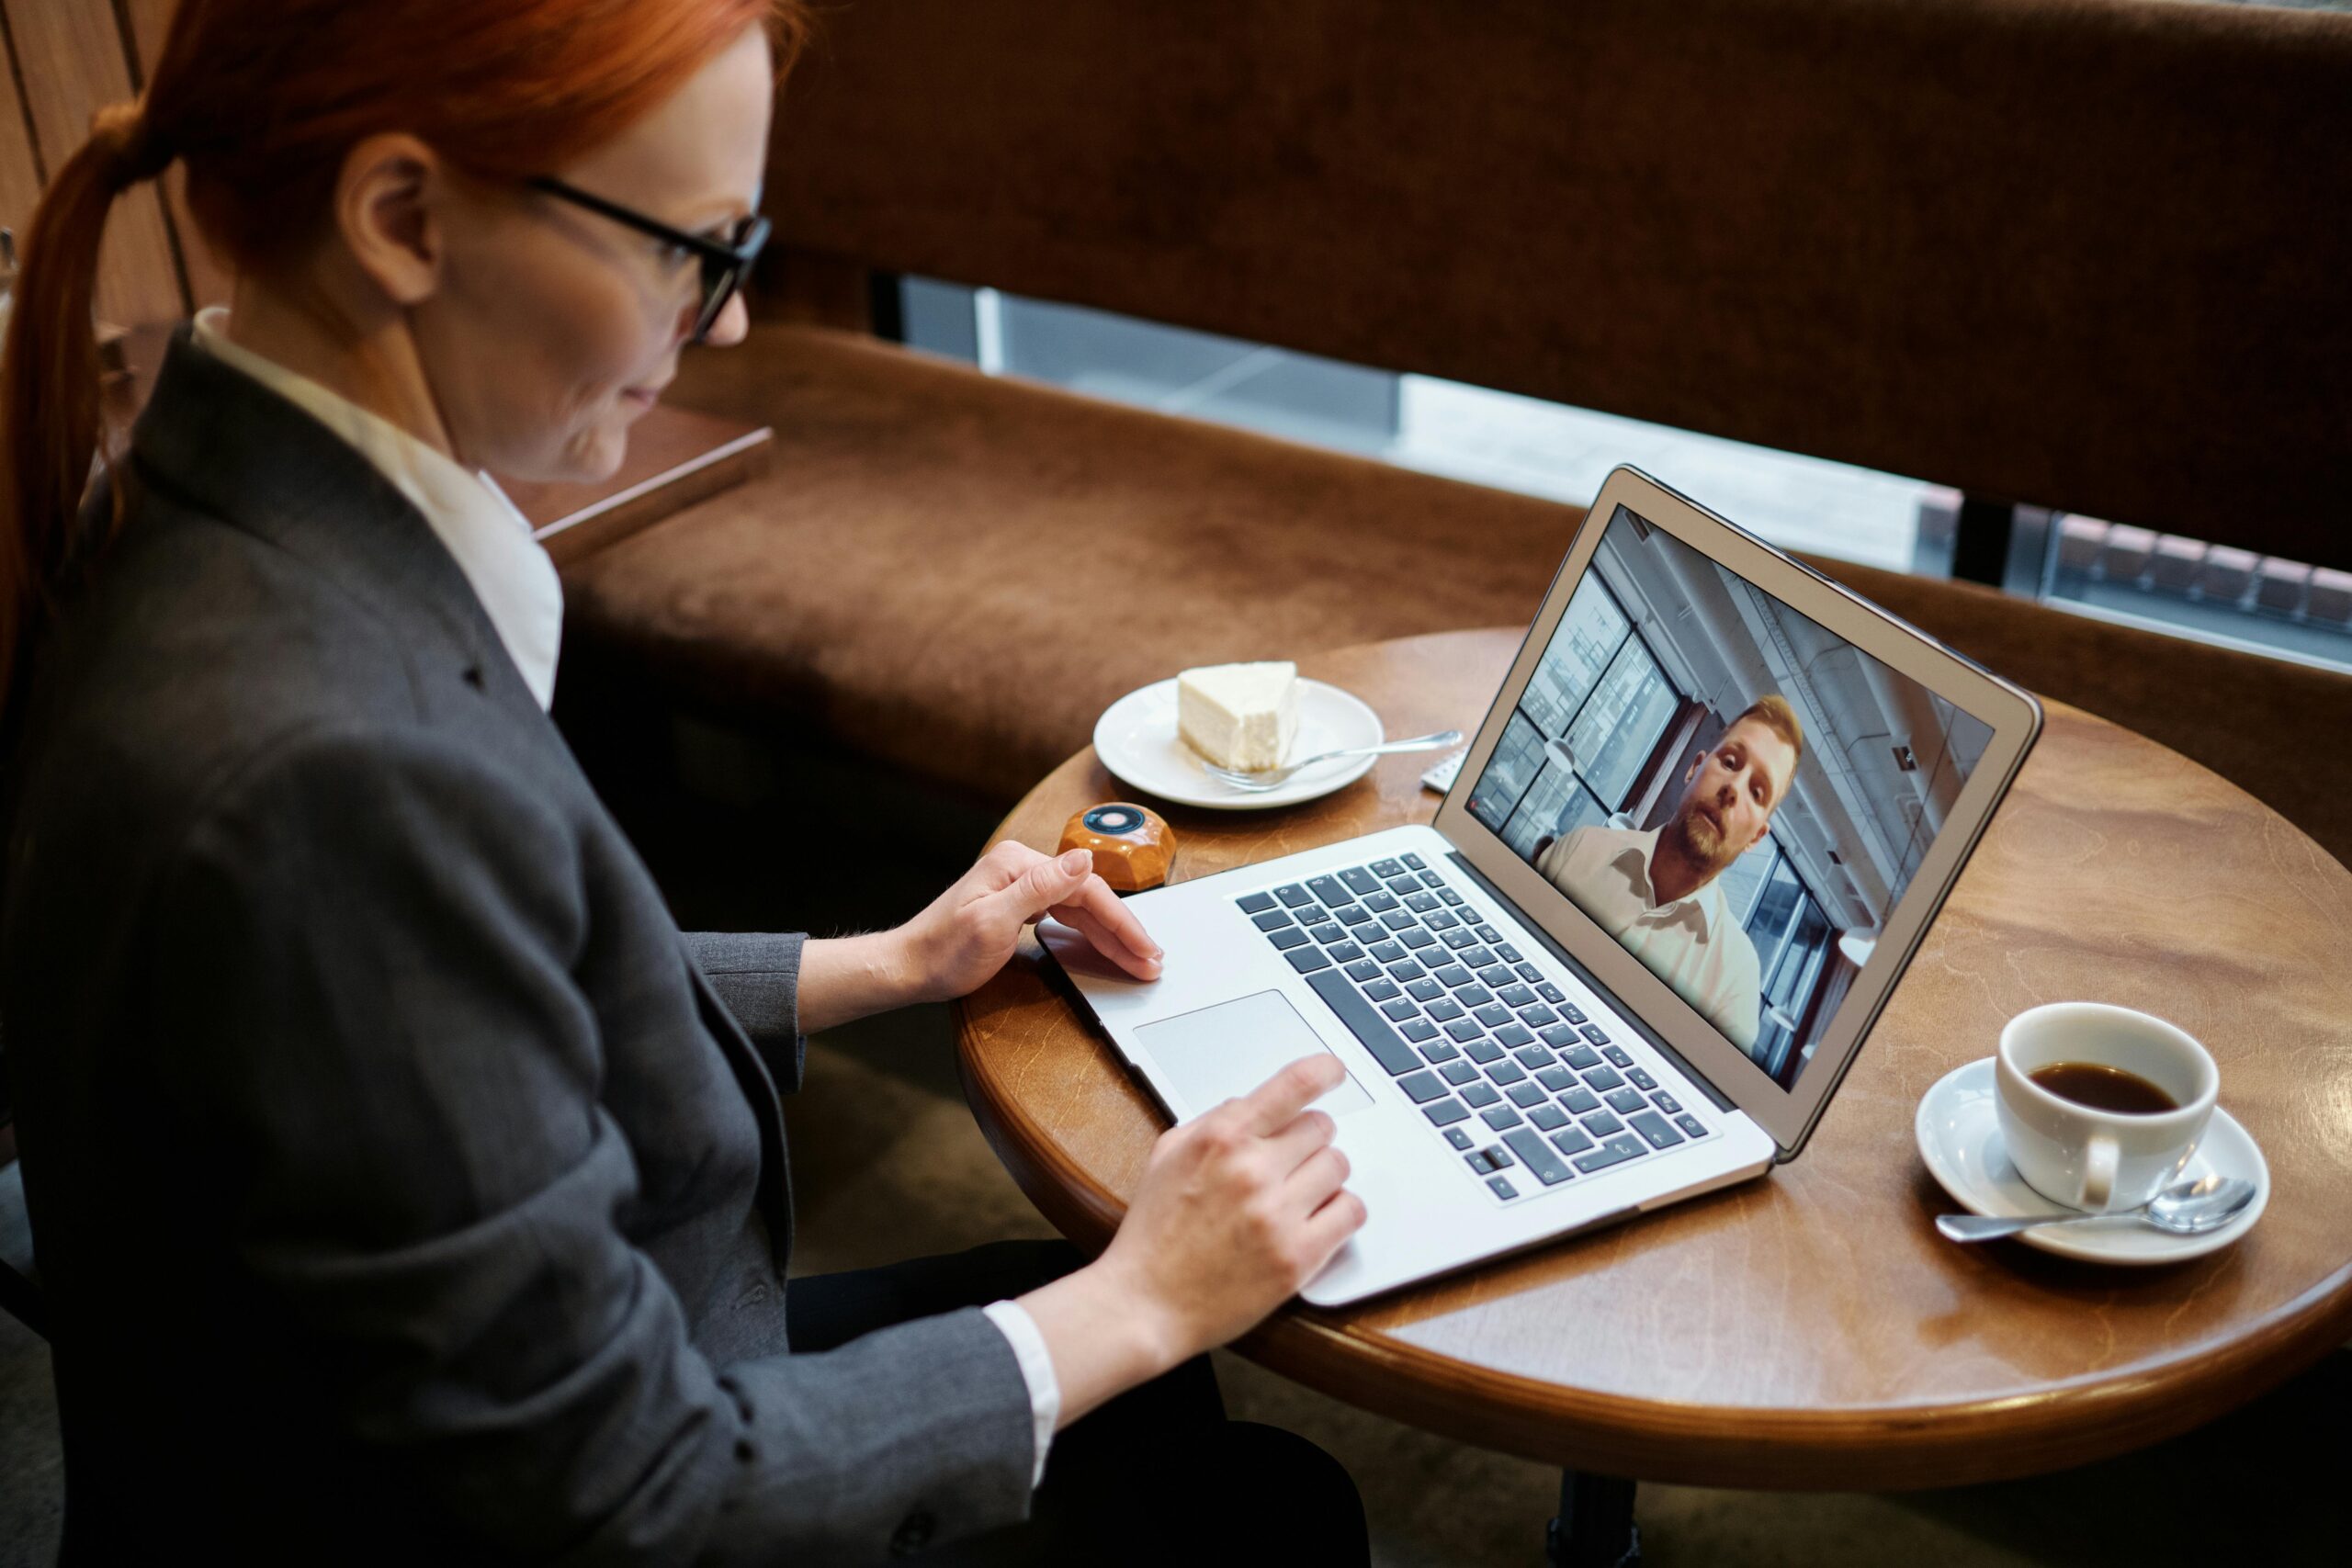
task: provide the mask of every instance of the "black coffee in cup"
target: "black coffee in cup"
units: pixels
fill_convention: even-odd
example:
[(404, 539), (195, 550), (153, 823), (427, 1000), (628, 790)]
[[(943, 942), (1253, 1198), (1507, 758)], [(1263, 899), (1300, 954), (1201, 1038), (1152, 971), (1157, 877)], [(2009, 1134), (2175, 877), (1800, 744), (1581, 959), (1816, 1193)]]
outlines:
[(2061, 1098), (2098, 1110), (2125, 1114), (2156, 1114), (2178, 1109), (2178, 1102), (2154, 1083), (2130, 1071), (2102, 1064), (2081, 1062), (2059, 1062), (2041, 1066), (2027, 1075), (2031, 1083)]

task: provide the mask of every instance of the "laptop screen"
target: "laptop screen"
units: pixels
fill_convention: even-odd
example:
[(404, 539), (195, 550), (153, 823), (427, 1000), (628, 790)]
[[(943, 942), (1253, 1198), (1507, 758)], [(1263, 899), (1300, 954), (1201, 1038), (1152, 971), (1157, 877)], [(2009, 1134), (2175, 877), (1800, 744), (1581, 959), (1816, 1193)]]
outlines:
[(1991, 727), (1619, 504), (1467, 797), (1467, 811), (1784, 1089), (1793, 1092), (1994, 733)]

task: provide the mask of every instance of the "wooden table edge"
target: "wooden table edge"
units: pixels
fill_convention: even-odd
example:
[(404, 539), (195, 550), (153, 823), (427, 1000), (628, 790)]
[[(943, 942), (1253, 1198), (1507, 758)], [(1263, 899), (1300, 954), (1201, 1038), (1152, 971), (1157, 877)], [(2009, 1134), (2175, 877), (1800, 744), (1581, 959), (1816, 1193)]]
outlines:
[[(1672, 1483), (1783, 1490), (1909, 1490), (2015, 1479), (2111, 1457), (2189, 1430), (2310, 1365), (2352, 1336), (2352, 1266), (2348, 1266), (2228, 1345), (2169, 1363), (2137, 1366), (2057, 1382), (2033, 1396), (1847, 1407), (1833, 1412), (1759, 1406), (1679, 1405), (1573, 1388), (1486, 1369), (1349, 1327), (1339, 1314), (1294, 1302), (1230, 1348), (1263, 1367), (1347, 1403), (1474, 1445), (1568, 1468)], [(1068, 1161), (975, 1059), (958, 1004), (958, 1063), (964, 1087), (984, 1134), (1018, 1186), (1063, 1235), (1092, 1255), (1105, 1247), (1125, 1210), (1121, 1200)]]

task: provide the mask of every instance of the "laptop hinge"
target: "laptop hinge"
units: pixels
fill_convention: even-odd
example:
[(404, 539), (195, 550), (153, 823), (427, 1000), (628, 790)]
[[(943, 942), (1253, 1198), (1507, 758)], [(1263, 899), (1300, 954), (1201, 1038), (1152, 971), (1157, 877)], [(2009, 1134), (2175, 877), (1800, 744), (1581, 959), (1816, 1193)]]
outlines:
[(1722, 1111), (1730, 1112), (1739, 1108), (1652, 1028), (1609, 990), (1538, 923), (1528, 918), (1457, 850), (1448, 850), (1448, 858), (1498, 904), (1513, 909), (1524, 928), (1589, 989), (1606, 1002), (1615, 1014), (1670, 1062)]

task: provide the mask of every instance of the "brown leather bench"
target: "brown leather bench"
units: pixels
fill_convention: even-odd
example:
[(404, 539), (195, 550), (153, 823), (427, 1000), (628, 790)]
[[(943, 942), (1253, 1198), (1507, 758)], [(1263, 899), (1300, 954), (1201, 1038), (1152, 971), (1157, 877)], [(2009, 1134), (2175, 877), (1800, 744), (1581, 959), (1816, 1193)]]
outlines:
[[(775, 427), (770, 471), (572, 568), (567, 682), (648, 672), (675, 702), (750, 728), (808, 726), (882, 761), (1004, 804), (1078, 745), (1110, 698), (1184, 665), (1525, 617), (1579, 520), (1575, 509), (990, 378), (882, 343), (863, 331), (869, 272), (936, 275), (1591, 406), (2329, 565), (2352, 565), (2343, 488), (2352, 392), (2352, 17), (2107, 0), (2052, 6), (2017, 0), (1680, 0), (1445, 6), (1403, 0), (1295, 0), (1282, 7), (1107, 6), (1073, 0), (871, 0), (831, 14), (779, 118), (770, 208), (795, 250), (751, 344), (692, 361), (676, 396)], [(1973, 587), (1820, 561), (1824, 570), (2026, 685), (2126, 723), (2232, 777), (2352, 860), (2337, 776), (2351, 760), (2352, 678), (2087, 620)]]

